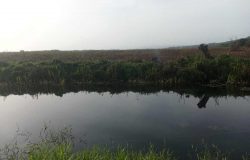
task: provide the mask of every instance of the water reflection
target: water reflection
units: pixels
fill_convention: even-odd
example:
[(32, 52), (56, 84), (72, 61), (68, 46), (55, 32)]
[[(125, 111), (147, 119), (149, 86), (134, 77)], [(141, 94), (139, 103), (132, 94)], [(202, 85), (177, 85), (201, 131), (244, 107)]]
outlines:
[(195, 97), (199, 97), (200, 101), (196, 104), (200, 108), (206, 108), (206, 104), (209, 98), (224, 97), (229, 96), (238, 97), (242, 97), (250, 95), (250, 92), (243, 91), (238, 88), (228, 88), (230, 89), (222, 88), (206, 88), (196, 87), (192, 88), (178, 87), (171, 88), (159, 86), (151, 85), (126, 85), (122, 84), (106, 85), (94, 85), (82, 84), (80, 85), (70, 84), (62, 86), (58, 85), (24, 85), (12, 84), (10, 85), (0, 85), (0, 96), (17, 95), (23, 95), (25, 94), (30, 95), (34, 98), (38, 98), (39, 94), (53, 94), (62, 97), (64, 94), (72, 92), (73, 93), (77, 93), (81, 91), (89, 92), (96, 92), (101, 94), (107, 92), (111, 94), (118, 94), (126, 92), (133, 92), (143, 94), (155, 94), (159, 92), (170, 92), (172, 91), (179, 94), (181, 97), (185, 95), (187, 99), (191, 95)]
[[(0, 95), (7, 97), (5, 100), (0, 100), (0, 126), (1, 130), (0, 135), (0, 144), (4, 144), (15, 132), (18, 124), (21, 128), (38, 134), (44, 122), (50, 121), (57, 127), (72, 125), (74, 134), (79, 137), (86, 134), (86, 140), (88, 145), (101, 144), (130, 144), (139, 149), (144, 148), (146, 144), (152, 143), (158, 147), (168, 147), (180, 153), (187, 151), (192, 144), (200, 143), (203, 139), (210, 143), (218, 144), (220, 148), (227, 150), (233, 149), (238, 155), (249, 150), (250, 146), (250, 129), (249, 125), (250, 117), (249, 97), (245, 93), (222, 89), (213, 90), (205, 89), (172, 89), (148, 86), (106, 86), (102, 87), (94, 86), (33, 86), (5, 87), (0, 88)], [(198, 109), (206, 107), (206, 109)]]
[(200, 108), (206, 108), (206, 105), (210, 97), (206, 95), (203, 95), (200, 99), (200, 100), (197, 105), (199, 109)]

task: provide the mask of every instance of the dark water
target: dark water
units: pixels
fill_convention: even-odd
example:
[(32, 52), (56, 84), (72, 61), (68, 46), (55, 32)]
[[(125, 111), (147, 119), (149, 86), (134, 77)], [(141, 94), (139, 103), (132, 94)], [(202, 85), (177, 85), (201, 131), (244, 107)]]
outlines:
[[(230, 151), (232, 155), (237, 156), (250, 151), (250, 96), (238, 93), (234, 94), (229, 94), (224, 90), (211, 94), (214, 92), (194, 91), (190, 90), (186, 91), (165, 91), (157, 90), (146, 92), (146, 90), (140, 92), (127, 90), (116, 92), (109, 91), (104, 89), (100, 91), (94, 90), (89, 92), (74, 90), (71, 93), (70, 90), (60, 92), (61, 94), (53, 94), (53, 91), (41, 93), (25, 94), (26, 92), (12, 91), (4, 91), (4, 96), (0, 96), (0, 138), (0, 144), (3, 145), (12, 139), (18, 127), (36, 134), (39, 132), (44, 123), (50, 122), (54, 127), (59, 128), (71, 125), (73, 129), (73, 134), (77, 137), (83, 137), (86, 141), (88, 146), (95, 145), (107, 145), (111, 146), (120, 145), (130, 145), (139, 150), (143, 149), (151, 143), (160, 149), (164, 147), (169, 148), (182, 156), (187, 154), (190, 150), (192, 145), (199, 144), (203, 142), (210, 144), (215, 144), (223, 150)], [(83, 144), (78, 145), (80, 148)]]

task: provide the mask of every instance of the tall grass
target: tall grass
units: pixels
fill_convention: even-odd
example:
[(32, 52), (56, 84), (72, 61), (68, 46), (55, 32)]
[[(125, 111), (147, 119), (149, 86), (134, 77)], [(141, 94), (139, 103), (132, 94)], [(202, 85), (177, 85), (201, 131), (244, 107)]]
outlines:
[(230, 158), (230, 157), (229, 153), (224, 153), (215, 145), (208, 145), (203, 142), (204, 143), (201, 143), (198, 147), (196, 146), (197, 147), (192, 147), (193, 151), (192, 159), (193, 157), (193, 159), (202, 160), (229, 160)]
[[(138, 160), (176, 160), (173, 153), (168, 150), (156, 151), (153, 146), (149, 147), (148, 151), (144, 152), (134, 151), (126, 147), (117, 147), (116, 149), (112, 150), (106, 147), (99, 147), (85, 148), (78, 152), (74, 151), (75, 139), (76, 138), (72, 135), (72, 131), (71, 127), (66, 127), (62, 129), (55, 130), (49, 125), (45, 124), (41, 130), (39, 136), (39, 141), (33, 142), (30, 140), (31, 138), (29, 133), (18, 130), (17, 135), (11, 143), (4, 146), (4, 148), (0, 149), (0, 159), (3, 160), (131, 160), (129, 159)], [(24, 141), (20, 141), (20, 138), (24, 138)]]
[[(111, 150), (107, 148), (97, 147), (90, 148), (86, 148), (82, 150), (77, 152), (73, 152), (73, 148), (71, 144), (66, 143), (62, 144), (51, 145), (43, 143), (40, 143), (35, 146), (29, 146), (28, 152), (23, 155), (19, 155), (19, 157), (14, 156), (10, 156), (5, 159), (8, 160), (178, 160), (180, 156), (176, 155), (172, 152), (168, 150), (157, 151), (151, 146), (148, 150), (143, 152), (130, 150), (125, 147), (119, 147), (115, 150)], [(219, 150), (214, 150), (216, 149), (210, 147), (208, 148), (203, 148), (203, 150), (197, 151), (191, 156), (193, 158), (187, 158), (188, 156), (184, 159), (191, 160), (231, 160), (232, 158), (228, 155), (224, 153)], [(240, 160), (250, 160), (250, 155), (245, 155), (236, 159)]]
[(49, 148), (45, 146), (41, 146), (40, 150), (35, 150), (31, 151), (28, 155), (28, 160), (45, 160), (43, 159), (50, 160), (177, 160), (171, 152), (167, 151), (156, 152), (155, 150), (151, 149), (147, 152), (146, 153), (129, 151), (125, 148), (119, 148), (115, 151), (111, 151), (108, 149), (95, 147), (90, 149), (86, 149), (82, 151), (75, 153), (72, 152), (72, 149), (70, 145), (59, 145), (52, 148)]
[(167, 86), (182, 84), (206, 85), (210, 84), (217, 85), (240, 85), (245, 86), (250, 85), (250, 60), (237, 58), (227, 55), (221, 56), (212, 59), (206, 59), (201, 56), (188, 57), (180, 59), (179, 60), (166, 63), (158, 63), (146, 61), (91, 61), (85, 62), (67, 63), (56, 60), (50, 62), (32, 63), (28, 62), (18, 63), (0, 63), (0, 83), (14, 83), (23, 84), (38, 83), (42, 84), (46, 83), (63, 85), (67, 83), (131, 83), (135, 84), (140, 83), (148, 83), (159, 84)]
[[(210, 146), (203, 144), (197, 147), (192, 147), (192, 151), (191, 155), (184, 156), (177, 155), (167, 149), (157, 150), (151, 145), (149, 146), (147, 150), (141, 151), (137, 151), (130, 149), (127, 147), (117, 147), (111, 150), (107, 147), (99, 147), (97, 146), (89, 148), (84, 148), (79, 151), (74, 151), (74, 139), (71, 128), (67, 127), (60, 130), (53, 130), (45, 126), (41, 131), (39, 136), (40, 140), (36, 142), (31, 142), (28, 134), (28, 139), (26, 133), (22, 132), (17, 134), (25, 137), (27, 143), (24, 145), (19, 145), (17, 140), (5, 146), (5, 147), (0, 150), (0, 159), (3, 160), (178, 160), (178, 157), (187, 157), (184, 159), (191, 160), (230, 160), (231, 157), (229, 155), (222, 152), (214, 145)], [(244, 160), (249, 160), (250, 156), (249, 155), (245, 155), (237, 158)]]

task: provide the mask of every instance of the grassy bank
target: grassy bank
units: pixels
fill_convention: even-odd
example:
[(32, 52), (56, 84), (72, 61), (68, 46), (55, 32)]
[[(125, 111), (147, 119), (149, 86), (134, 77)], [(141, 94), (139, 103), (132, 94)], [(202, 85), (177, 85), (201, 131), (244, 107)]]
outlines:
[[(21, 153), (9, 155), (4, 157), (4, 159), (9, 160), (178, 160), (184, 158), (179, 158), (180, 156), (183, 157), (183, 155), (176, 155), (172, 152), (168, 150), (164, 150), (158, 151), (151, 147), (146, 151), (141, 152), (139, 151), (134, 151), (123, 147), (119, 147), (114, 150), (112, 150), (105, 148), (95, 147), (87, 149), (82, 150), (77, 152), (73, 152), (72, 145), (68, 144), (49, 145), (45, 143), (40, 143), (32, 146), (29, 146), (29, 150), (25, 153)], [(204, 147), (203, 150), (195, 151), (195, 150), (191, 153), (189, 155), (185, 156), (187, 160), (232, 160), (229, 154), (225, 154), (216, 148), (208, 148)], [(250, 156), (246, 154), (240, 157), (237, 157), (237, 160), (250, 160)]]
[(63, 85), (66, 83), (80, 83), (105, 84), (114, 83), (149, 84), (156, 84), (168, 86), (183, 84), (220, 86), (226, 85), (247, 86), (250, 84), (250, 60), (226, 55), (222, 55), (212, 59), (206, 59), (201, 56), (193, 56), (179, 59), (179, 60), (163, 63), (162, 62), (142, 61), (97, 61), (73, 62), (64, 62), (56, 60), (48, 62), (36, 62), (38, 63), (26, 62), (11, 63), (4, 62), (0, 63), (0, 83), (9, 83), (28, 84), (33, 83), (38, 84), (58, 84)]
[(36, 141), (32, 140), (31, 133), (18, 130), (17, 134), (13, 140), (2, 148), (0, 148), (0, 159), (3, 160), (184, 160), (230, 160), (234, 159), (241, 160), (250, 160), (250, 155), (246, 153), (243, 155), (236, 155), (239, 157), (234, 157), (230, 155), (230, 152), (222, 152), (217, 146), (213, 145), (208, 145), (203, 142), (201, 144), (194, 146), (190, 146), (190, 150), (186, 152), (186, 155), (179, 155), (173, 152), (167, 148), (163, 149), (156, 149), (153, 145), (145, 146), (143, 150), (136, 150), (131, 147), (127, 146), (119, 146), (85, 147), (77, 151), (76, 151), (74, 147), (76, 143), (79, 143), (77, 138), (72, 135), (72, 128), (66, 127), (62, 129), (58, 129), (54, 130), (51, 126), (45, 124), (44, 128), (42, 128), (38, 137)]
[(176, 159), (172, 153), (168, 151), (165, 151), (157, 152), (152, 149), (145, 153), (141, 152), (137, 152), (129, 151), (128, 150), (124, 148), (120, 148), (115, 151), (111, 151), (107, 149), (96, 148), (88, 149), (74, 153), (73, 154), (72, 149), (70, 146), (66, 145), (59, 145), (61, 146), (56, 146), (52, 148), (49, 148), (45, 146), (42, 147), (38, 150), (33, 150), (29, 153), (28, 158), (30, 160), (45, 160), (43, 159), (50, 160), (176, 160)]

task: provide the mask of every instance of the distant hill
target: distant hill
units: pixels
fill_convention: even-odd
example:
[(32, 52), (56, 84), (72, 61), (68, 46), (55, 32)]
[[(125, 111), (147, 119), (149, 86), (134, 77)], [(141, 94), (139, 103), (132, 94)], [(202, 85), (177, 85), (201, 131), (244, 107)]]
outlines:
[(224, 42), (218, 43), (210, 43), (209, 46), (212, 47), (232, 47), (234, 45), (239, 45), (241, 47), (250, 47), (250, 36), (249, 36), (245, 38), (242, 38), (234, 40)]
[[(210, 43), (208, 44), (209, 48), (224, 47), (231, 47), (235, 45), (237, 48), (237, 46), (240, 47), (250, 47), (250, 36), (249, 36), (245, 38), (242, 38), (234, 40), (224, 42), (214, 43)], [(181, 46), (175, 47), (169, 47), (171, 48), (175, 48), (179, 49), (184, 48), (182, 49), (189, 48), (196, 48), (200, 45), (198, 44), (196, 45)]]

